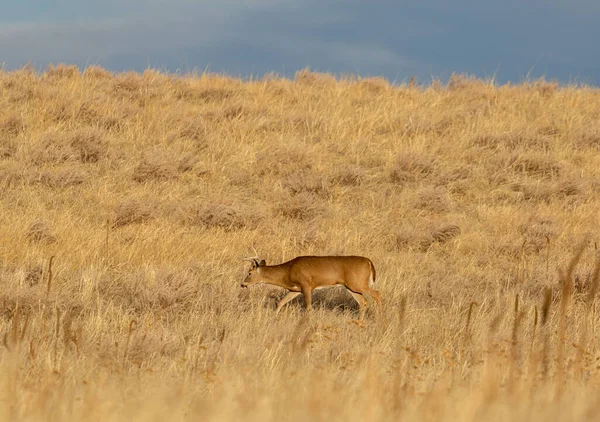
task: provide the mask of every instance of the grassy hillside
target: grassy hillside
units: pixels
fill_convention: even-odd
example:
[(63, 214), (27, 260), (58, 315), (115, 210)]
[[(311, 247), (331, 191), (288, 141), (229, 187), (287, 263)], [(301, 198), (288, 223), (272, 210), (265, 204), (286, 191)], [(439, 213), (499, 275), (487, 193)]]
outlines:
[[(543, 81), (502, 87), (455, 76), (447, 86), (392, 86), (380, 79), (334, 79), (328, 75), (300, 72), (293, 81), (273, 77), (248, 82), (215, 75), (177, 77), (152, 71), (114, 75), (94, 66), (83, 72), (60, 65), (38, 76), (28, 69), (0, 73), (0, 336), (0, 420), (281, 420), (537, 420), (582, 420), (600, 412), (596, 389), (600, 384), (596, 261), (600, 210), (600, 90), (584, 87), (562, 87)], [(254, 254), (253, 247), (271, 264), (305, 254), (356, 254), (370, 257), (378, 270), (376, 286), (385, 301), (381, 314), (370, 308), (365, 321), (357, 321), (357, 306), (344, 290), (314, 292), (314, 313), (307, 319), (300, 296), (276, 316), (273, 309), (284, 291), (266, 286), (243, 290), (239, 287), (248, 265), (238, 258)]]

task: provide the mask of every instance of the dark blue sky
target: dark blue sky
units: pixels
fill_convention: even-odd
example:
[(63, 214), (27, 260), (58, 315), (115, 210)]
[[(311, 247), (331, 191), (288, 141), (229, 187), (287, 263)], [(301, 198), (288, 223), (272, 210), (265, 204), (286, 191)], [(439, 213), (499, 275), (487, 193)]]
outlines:
[(528, 77), (600, 85), (600, 2), (596, 0), (515, 0), (493, 1), (458, 0), (402, 1), (262, 0), (250, 1), (132, 0), (76, 1), (72, 0), (11, 2), (0, 0), (0, 63), (9, 70), (31, 63), (38, 68), (45, 68), (47, 64), (65, 62), (83, 66), (97, 64), (113, 71), (140, 70), (150, 67), (171, 71), (209, 70), (239, 76), (261, 76), (269, 71), (292, 77), (296, 70), (309, 66), (313, 70), (384, 77), (400, 82), (414, 75), (424, 84), (435, 77), (445, 80), (452, 72), (472, 74), (481, 77), (494, 77), (498, 83), (519, 82)]

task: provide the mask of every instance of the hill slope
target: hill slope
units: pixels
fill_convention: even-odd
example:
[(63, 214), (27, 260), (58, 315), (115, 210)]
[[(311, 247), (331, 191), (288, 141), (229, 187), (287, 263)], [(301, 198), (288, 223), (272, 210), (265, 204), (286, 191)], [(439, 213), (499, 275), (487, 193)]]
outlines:
[[(336, 80), (326, 75), (301, 71), (294, 81), (272, 78), (245, 82), (215, 75), (176, 77), (152, 71), (114, 75), (94, 66), (81, 74), (74, 68), (60, 65), (39, 76), (26, 69), (0, 74), (0, 331), (3, 335), (0, 413), (4, 419), (84, 420), (180, 419), (263, 420), (389, 419), (393, 418), (463, 420), (486, 417), (500, 420), (577, 419), (599, 411), (593, 387), (599, 383), (594, 273), (600, 200), (600, 91), (585, 87), (560, 87), (543, 81), (503, 87), (455, 76), (449, 85), (390, 87), (383, 79)], [(353, 299), (343, 291), (315, 292), (313, 316), (306, 320), (301, 300), (295, 300), (277, 317), (272, 309), (284, 292), (275, 288), (238, 289), (246, 267), (238, 258), (253, 254), (253, 247), (272, 264), (300, 255), (355, 254), (369, 256), (376, 265), (385, 310), (359, 323)], [(582, 243), (580, 263), (559, 289), (558, 269), (566, 269)]]

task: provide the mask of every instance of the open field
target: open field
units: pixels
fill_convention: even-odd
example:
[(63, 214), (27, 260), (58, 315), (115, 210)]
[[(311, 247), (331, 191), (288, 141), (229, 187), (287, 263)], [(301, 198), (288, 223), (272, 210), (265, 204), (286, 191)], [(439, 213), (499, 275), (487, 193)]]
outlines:
[[(83, 72), (60, 65), (39, 76), (30, 71), (0, 72), (0, 336), (0, 420), (257, 420), (553, 420), (581, 420), (599, 416), (600, 369), (596, 262), (600, 211), (600, 90), (586, 87), (562, 87), (543, 81), (501, 87), (455, 76), (447, 86), (391, 86), (381, 79), (336, 80), (326, 75), (300, 71), (294, 81), (270, 78), (247, 82), (213, 75), (176, 77), (152, 71), (114, 75), (94, 66)], [(271, 265), (299, 255), (357, 254), (371, 257), (377, 270), (376, 286), (384, 300), (381, 314), (370, 308), (365, 321), (358, 321), (357, 305), (344, 289), (314, 292), (314, 312), (307, 319), (301, 296), (275, 316), (274, 307), (284, 291), (266, 286), (243, 290), (239, 287), (248, 267), (238, 259), (253, 254), (253, 246)]]

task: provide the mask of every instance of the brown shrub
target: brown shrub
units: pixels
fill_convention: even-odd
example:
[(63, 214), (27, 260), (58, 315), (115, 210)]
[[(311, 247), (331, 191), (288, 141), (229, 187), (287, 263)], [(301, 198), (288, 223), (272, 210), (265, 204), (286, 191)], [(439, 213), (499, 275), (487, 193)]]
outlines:
[(217, 87), (207, 87), (205, 86), (197, 87), (190, 84), (186, 81), (179, 80), (172, 82), (174, 93), (176, 98), (186, 100), (191, 102), (196, 101), (203, 103), (223, 102), (233, 96), (235, 92), (229, 88)]
[(12, 188), (16, 187), (21, 186), (26, 183), (27, 179), (25, 175), (24, 169), (20, 166), (16, 167), (10, 167), (0, 168), (0, 186), (7, 188)]
[(322, 249), (327, 246), (327, 242), (322, 235), (322, 231), (318, 229), (318, 225), (310, 225), (306, 228), (295, 232), (291, 239), (292, 243), (295, 248), (302, 250), (311, 250)]
[(522, 241), (523, 245), (521, 246), (526, 253), (538, 253), (547, 248), (548, 243), (556, 239), (559, 235), (559, 231), (553, 219), (534, 215), (528, 219), (528, 221), (518, 226), (518, 231), (523, 237)]
[(408, 118), (398, 118), (384, 125), (378, 126), (374, 131), (379, 135), (391, 135), (397, 133), (406, 138), (413, 138), (419, 135), (430, 134), (428, 135), (442, 136), (450, 129), (456, 119), (452, 116), (444, 116), (436, 117), (416, 115)]
[(450, 224), (439, 227), (431, 232), (431, 236), (434, 242), (439, 243), (445, 243), (461, 234), (461, 230), (459, 226)]
[(330, 177), (330, 182), (337, 185), (344, 186), (359, 186), (364, 182), (365, 178), (364, 170), (360, 167), (356, 166), (349, 166), (340, 170), (336, 173)]
[(221, 102), (233, 96), (235, 91), (230, 89), (222, 88), (216, 88), (207, 87), (200, 89), (197, 93), (197, 98), (203, 101), (208, 102)]
[(600, 149), (600, 125), (593, 123), (595, 124), (590, 124), (575, 131), (572, 137), (574, 140), (575, 144), (581, 148), (589, 148)]
[(144, 158), (134, 169), (132, 177), (135, 182), (144, 183), (149, 181), (164, 180), (172, 179), (177, 177), (176, 166), (172, 163), (160, 161), (156, 159), (149, 161), (148, 159)]
[(57, 239), (53, 234), (51, 229), (47, 222), (40, 220), (36, 220), (38, 221), (33, 222), (27, 231), (26, 236), (29, 241), (33, 243), (48, 244), (55, 243)]
[(421, 180), (434, 173), (436, 166), (434, 159), (429, 156), (412, 152), (407, 152), (398, 156), (395, 164), (389, 174), (389, 179), (394, 183), (401, 184), (415, 182)]
[(42, 281), (43, 271), (43, 266), (39, 264), (31, 266), (29, 266), (25, 269), (24, 280), (30, 287), (38, 285)]
[(535, 81), (533, 84), (534, 89), (544, 98), (549, 98), (553, 96), (559, 88), (559, 83), (555, 81), (547, 81), (542, 78), (542, 79)]
[(514, 154), (506, 160), (506, 167), (511, 169), (516, 172), (532, 177), (541, 178), (554, 178), (560, 175), (561, 166), (548, 155), (542, 154), (529, 153), (527, 154)]
[(550, 182), (536, 182), (530, 183), (517, 181), (508, 184), (510, 191), (519, 193), (515, 197), (511, 197), (518, 202), (522, 200), (535, 203), (538, 202), (549, 203), (552, 199), (555, 193), (555, 188)]
[(94, 65), (86, 68), (84, 71), (83, 75), (85, 78), (97, 80), (107, 80), (113, 78), (113, 74), (99, 66)]
[(112, 224), (112, 228), (116, 228), (132, 224), (142, 223), (149, 220), (153, 219), (156, 212), (156, 207), (155, 203), (138, 199), (129, 199), (121, 202), (117, 205), (114, 211), (114, 215)]
[(177, 129), (170, 131), (167, 136), (172, 141), (180, 139), (183, 140), (194, 140), (196, 147), (201, 147), (198, 149), (203, 149), (208, 145), (207, 138), (207, 134), (209, 131), (206, 124), (202, 118), (199, 117), (192, 120), (184, 120), (177, 125)]
[(240, 104), (234, 104), (227, 107), (223, 110), (221, 116), (226, 119), (230, 120), (239, 118), (249, 114), (247, 108), (244, 104), (238, 103)]
[(83, 163), (95, 163), (97, 162), (106, 155), (106, 144), (104, 141), (102, 132), (96, 129), (90, 128), (78, 130), (72, 133), (70, 144), (79, 154), (79, 160)]
[(542, 126), (541, 127), (537, 129), (537, 133), (541, 135), (550, 137), (552, 136), (556, 136), (561, 134), (561, 130), (559, 128), (552, 124), (548, 125)]
[(98, 286), (98, 292), (101, 298), (121, 306), (137, 314), (149, 311), (155, 312), (160, 311), (166, 311), (179, 312), (187, 310), (195, 303), (199, 293), (199, 284), (190, 275), (184, 272), (174, 272), (169, 269), (159, 268), (151, 275), (141, 271), (131, 274), (127, 278), (115, 280), (103, 277)]
[(39, 82), (34, 70), (31, 66), (26, 66), (21, 69), (8, 73), (4, 73), (5, 77), (3, 83), (5, 90), (2, 94), (6, 93), (5, 97), (9, 102), (19, 106), (25, 101), (29, 101), (35, 98)]
[(420, 190), (417, 196), (413, 202), (413, 206), (418, 209), (425, 210), (434, 213), (442, 213), (450, 210), (450, 201), (446, 189), (440, 187), (436, 188), (431, 187), (427, 187)]
[(140, 94), (144, 86), (144, 80), (141, 75), (135, 72), (128, 72), (119, 75), (113, 79), (113, 89), (115, 93), (131, 99), (137, 98)]
[(314, 87), (325, 86), (329, 85), (329, 86), (337, 84), (337, 81), (333, 75), (327, 73), (313, 72), (308, 68), (300, 70), (295, 73), (294, 81), (299, 84)]
[(6, 135), (0, 134), (0, 160), (9, 158), (13, 156), (16, 152), (17, 148), (16, 147), (16, 143), (12, 137)]
[(329, 182), (323, 177), (311, 172), (302, 171), (289, 175), (283, 181), (283, 186), (288, 189), (293, 196), (303, 192), (311, 193), (323, 197), (328, 197), (330, 193), (330, 189)]
[(210, 203), (206, 204), (194, 204), (186, 208), (183, 218), (185, 224), (207, 228), (219, 228), (228, 231), (237, 230), (245, 228), (255, 228), (261, 220), (261, 216), (257, 211), (246, 206), (234, 205), (228, 205), (220, 203)]
[(314, 194), (307, 192), (302, 192), (294, 196), (283, 198), (275, 205), (275, 211), (280, 215), (287, 218), (305, 221), (313, 219), (324, 214), (325, 210), (319, 203), (316, 196)]
[(181, 156), (177, 165), (177, 171), (181, 173), (189, 172), (193, 170), (198, 161), (197, 155), (192, 153), (188, 153)]
[(5, 113), (0, 119), (0, 134), (4, 134), (9, 135), (16, 136), (25, 130), (25, 124), (22, 118), (15, 113)]
[(47, 68), (45, 74), (42, 76), (49, 79), (69, 79), (77, 77), (80, 75), (79, 69), (73, 65), (59, 64), (55, 66), (51, 64)]
[(494, 149), (502, 148), (506, 150), (524, 149), (528, 149), (544, 151), (549, 151), (553, 142), (551, 138), (545, 134), (532, 133), (530, 129), (521, 129), (512, 131), (497, 133), (485, 133), (476, 135), (471, 141), (472, 145), (478, 146), (483, 148)]
[(257, 175), (262, 176), (271, 174), (277, 176), (288, 176), (292, 174), (312, 170), (312, 156), (307, 153), (307, 146), (299, 143), (294, 143), (289, 145), (282, 145), (280, 148), (266, 149), (257, 153), (256, 160), (253, 166)]
[(77, 121), (88, 125), (93, 126), (97, 125), (101, 120), (103, 112), (99, 110), (107, 105), (105, 104), (97, 104), (101, 101), (106, 100), (102, 98), (95, 98), (90, 100), (88, 99), (83, 101), (81, 104), (72, 106), (72, 118)]
[(392, 250), (405, 250), (407, 249), (424, 250), (431, 245), (432, 239), (425, 233), (416, 229), (415, 227), (403, 226), (391, 231), (392, 241), (393, 245)]
[(558, 183), (556, 190), (556, 194), (564, 196), (572, 196), (579, 195), (583, 193), (583, 187), (581, 181), (572, 179), (570, 180), (564, 180)]
[(34, 178), (30, 180), (33, 183), (38, 183), (53, 188), (66, 188), (80, 185), (88, 180), (88, 174), (83, 171), (76, 168), (64, 168), (60, 169), (43, 171)]
[(321, 134), (327, 130), (328, 124), (327, 118), (323, 116), (313, 116), (309, 114), (298, 113), (282, 120), (269, 121), (269, 129), (273, 131), (290, 132), (305, 136), (306, 135), (310, 135), (314, 137), (313, 139), (318, 139)]
[(370, 78), (361, 79), (358, 83), (358, 86), (365, 92), (370, 94), (377, 95), (382, 94), (390, 89), (389, 81), (384, 78), (380, 77), (372, 77)]
[(74, 149), (70, 144), (67, 133), (55, 130), (51, 130), (42, 134), (36, 144), (36, 149), (32, 151), (28, 161), (37, 166), (48, 164), (61, 164), (70, 161), (76, 160), (78, 155)]
[(447, 84), (447, 89), (450, 91), (459, 91), (474, 90), (476, 91), (487, 87), (487, 84), (482, 80), (472, 75), (452, 73)]
[(393, 231), (392, 232), (393, 243), (396, 250), (402, 250), (406, 249), (424, 252), (428, 250), (433, 244), (443, 244), (448, 242), (461, 234), (461, 229), (456, 225), (452, 224), (448, 224), (430, 230), (408, 226), (403, 226)]

